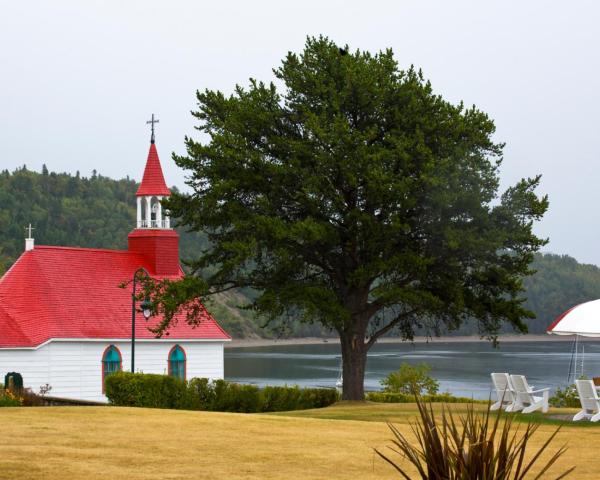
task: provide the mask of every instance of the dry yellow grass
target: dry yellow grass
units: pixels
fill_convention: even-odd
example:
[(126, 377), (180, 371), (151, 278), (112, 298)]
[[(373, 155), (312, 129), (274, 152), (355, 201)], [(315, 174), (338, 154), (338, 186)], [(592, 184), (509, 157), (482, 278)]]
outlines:
[[(103, 407), (0, 408), (0, 479), (90, 480), (99, 479), (342, 479), (352, 478), (371, 479), (399, 478), (384, 462), (374, 455), (373, 448), (387, 446), (390, 435), (384, 420), (392, 420), (408, 433), (408, 420), (416, 414), (414, 405), (367, 404), (343, 404), (325, 409), (293, 413), (286, 415), (256, 415)], [(600, 479), (600, 463), (597, 456), (600, 449), (600, 428), (566, 427), (551, 450), (566, 442), (571, 448), (552, 472), (558, 473), (575, 464), (577, 472), (568, 478)], [(555, 426), (543, 425), (532, 446), (539, 446)]]

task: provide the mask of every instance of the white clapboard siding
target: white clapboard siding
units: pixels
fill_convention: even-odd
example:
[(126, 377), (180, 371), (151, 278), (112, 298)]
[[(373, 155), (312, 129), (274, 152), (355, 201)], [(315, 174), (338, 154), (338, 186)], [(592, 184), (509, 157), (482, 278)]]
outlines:
[[(97, 401), (108, 401), (102, 392), (102, 357), (105, 350), (109, 345), (114, 345), (121, 353), (123, 370), (130, 371), (131, 353), (130, 343), (126, 341), (67, 341), (53, 340), (36, 349), (0, 349), (0, 381), (3, 381), (5, 374), (12, 371), (20, 373), (23, 377), (25, 386), (36, 392), (45, 384), (49, 384), (52, 388), (49, 395), (58, 397)], [(186, 352), (186, 378), (203, 377), (213, 379), (222, 379), (224, 375), (223, 352), (223, 342), (217, 341), (198, 342), (186, 341), (137, 341), (136, 346), (136, 372), (166, 374), (168, 370), (168, 355), (173, 346), (177, 344)]]

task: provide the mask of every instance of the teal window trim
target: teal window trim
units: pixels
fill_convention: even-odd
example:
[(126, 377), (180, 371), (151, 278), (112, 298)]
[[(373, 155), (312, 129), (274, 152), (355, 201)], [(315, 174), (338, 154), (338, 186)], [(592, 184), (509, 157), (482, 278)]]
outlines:
[(168, 369), (169, 375), (178, 378), (182, 380), (186, 380), (186, 356), (185, 352), (179, 345), (175, 345), (169, 352), (168, 361)]
[(104, 389), (105, 381), (106, 377), (118, 371), (122, 371), (122, 357), (120, 352), (118, 348), (113, 345), (108, 346), (103, 353), (102, 362), (102, 391), (104, 394)]

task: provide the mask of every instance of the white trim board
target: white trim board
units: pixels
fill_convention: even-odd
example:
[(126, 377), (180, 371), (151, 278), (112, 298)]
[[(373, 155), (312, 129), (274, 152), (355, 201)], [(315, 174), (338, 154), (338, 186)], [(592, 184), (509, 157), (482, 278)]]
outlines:
[[(102, 343), (131, 342), (131, 338), (96, 338), (92, 339), (88, 338), (52, 338), (36, 346), (32, 347), (0, 347), (0, 351), (11, 350), (36, 350), (52, 342), (93, 342)], [(220, 343), (229, 342), (233, 339), (197, 339), (175, 338), (170, 338), (140, 339), (136, 338), (134, 343), (179, 343), (183, 342), (202, 343)]]

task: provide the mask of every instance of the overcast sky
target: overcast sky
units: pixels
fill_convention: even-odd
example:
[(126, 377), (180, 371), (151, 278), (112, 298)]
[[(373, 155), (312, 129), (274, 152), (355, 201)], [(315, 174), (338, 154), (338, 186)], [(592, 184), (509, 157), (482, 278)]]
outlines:
[(0, 169), (13, 169), (24, 164), (38, 172), (44, 162), (51, 171), (79, 172), (88, 177), (94, 168), (105, 176), (141, 178), (149, 141), (148, 120), (152, 112), (158, 116), (157, 145), (168, 185), (184, 186), (184, 173), (171, 162), (171, 152), (183, 153), (183, 136), (196, 135), (190, 111), (195, 108), (195, 90), (209, 88), (230, 92), (236, 83), (245, 84), (249, 77), (270, 81), (273, 69), (289, 50), (301, 51), (307, 35), (325, 34), (339, 44), (374, 51), (391, 47), (403, 69), (412, 64), (423, 69), (436, 91), (452, 102), (462, 101), (486, 111), (497, 123), (497, 140), (507, 143), (501, 176), (503, 188), (525, 176), (543, 175), (541, 192), (550, 195), (550, 210), (535, 231), (551, 239), (546, 251), (570, 254), (582, 262), (600, 264), (600, 230), (599, 145), (600, 3), (592, 1), (372, 1), (176, 1), (0, 1)]

